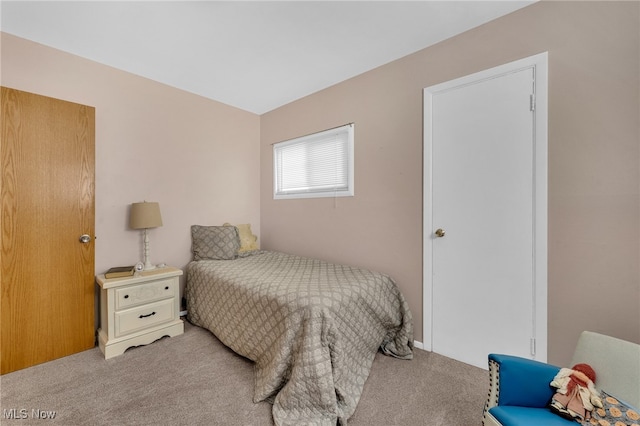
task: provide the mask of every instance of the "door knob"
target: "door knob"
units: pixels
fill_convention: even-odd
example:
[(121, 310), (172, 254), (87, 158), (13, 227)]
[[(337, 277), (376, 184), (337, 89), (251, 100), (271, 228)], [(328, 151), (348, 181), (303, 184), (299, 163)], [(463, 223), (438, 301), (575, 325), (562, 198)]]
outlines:
[(435, 235), (439, 238), (441, 238), (445, 236), (445, 231), (442, 229), (440, 228), (435, 231)]
[(91, 241), (91, 237), (87, 234), (84, 234), (80, 236), (79, 240), (80, 242), (85, 244), (90, 242)]

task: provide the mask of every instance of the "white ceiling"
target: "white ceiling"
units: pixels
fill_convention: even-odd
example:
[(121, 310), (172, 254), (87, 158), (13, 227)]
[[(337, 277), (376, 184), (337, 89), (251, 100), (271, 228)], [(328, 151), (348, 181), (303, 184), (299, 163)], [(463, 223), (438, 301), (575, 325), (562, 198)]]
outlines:
[(113, 1), (1, 1), (0, 8), (2, 31), (74, 54), (252, 112), (260, 114), (407, 55), (526, 6), (534, 1), (476, 1), (143, 1), (139, 2)]

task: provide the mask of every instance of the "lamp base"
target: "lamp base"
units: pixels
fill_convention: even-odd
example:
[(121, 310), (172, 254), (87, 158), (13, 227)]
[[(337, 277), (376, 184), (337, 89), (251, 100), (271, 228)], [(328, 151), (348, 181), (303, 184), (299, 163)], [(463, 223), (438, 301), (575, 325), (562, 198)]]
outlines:
[(145, 227), (144, 232), (144, 271), (146, 271), (156, 269), (156, 266), (150, 263), (149, 256), (149, 242), (147, 230)]

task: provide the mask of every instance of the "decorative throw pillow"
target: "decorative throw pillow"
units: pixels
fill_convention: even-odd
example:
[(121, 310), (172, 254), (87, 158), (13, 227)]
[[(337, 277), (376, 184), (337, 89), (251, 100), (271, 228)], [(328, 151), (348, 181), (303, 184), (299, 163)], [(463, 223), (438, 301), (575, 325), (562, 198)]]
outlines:
[[(257, 236), (252, 233), (251, 228), (251, 224), (241, 224), (234, 226), (238, 229), (240, 241), (240, 248), (238, 252), (241, 253), (260, 249), (259, 248), (257, 242)], [(232, 224), (226, 223), (222, 226), (233, 226)]]
[(640, 426), (640, 413), (634, 408), (627, 405), (621, 401), (601, 390), (601, 393), (603, 408), (596, 408), (592, 413), (591, 421), (585, 421), (582, 425), (617, 426)]
[(240, 247), (240, 241), (238, 231), (236, 227), (214, 226), (209, 226), (191, 225), (192, 243), (192, 249), (194, 261), (207, 259), (218, 260), (228, 260), (236, 258)]

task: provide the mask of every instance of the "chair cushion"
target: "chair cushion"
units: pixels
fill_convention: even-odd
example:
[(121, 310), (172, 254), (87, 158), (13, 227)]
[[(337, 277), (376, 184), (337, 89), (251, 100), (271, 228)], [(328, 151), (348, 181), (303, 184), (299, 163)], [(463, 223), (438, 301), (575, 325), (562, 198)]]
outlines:
[(536, 408), (512, 406), (497, 406), (490, 409), (489, 412), (498, 422), (504, 426), (576, 426), (578, 423), (563, 418), (553, 413), (547, 408)]
[(618, 426), (636, 425), (640, 424), (640, 411), (621, 400), (602, 391), (601, 394), (603, 406), (602, 408), (597, 408), (593, 411), (592, 416), (599, 424), (606, 425), (606, 424)]

